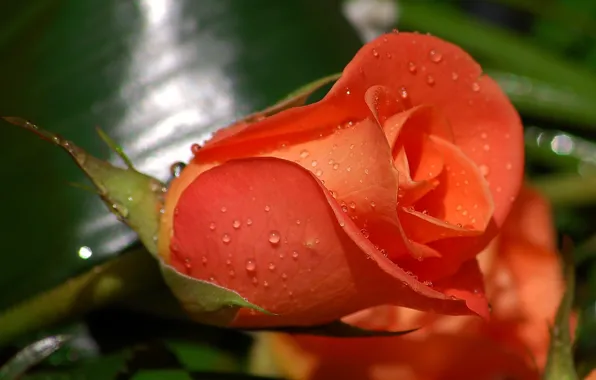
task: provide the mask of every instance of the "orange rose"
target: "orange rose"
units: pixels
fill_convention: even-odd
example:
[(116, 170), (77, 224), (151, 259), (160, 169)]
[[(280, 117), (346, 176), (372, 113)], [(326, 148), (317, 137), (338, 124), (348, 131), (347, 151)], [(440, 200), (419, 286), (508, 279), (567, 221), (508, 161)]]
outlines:
[(273, 356), (274, 365), (288, 378), (305, 380), (343, 378), (385, 380), (393, 379), (410, 380), (467, 379), (538, 379), (540, 371), (544, 368), (550, 339), (548, 327), (553, 323), (563, 287), (549, 205), (533, 190), (525, 189), (520, 196), (500, 235), (480, 257), (487, 282), (487, 295), (492, 304), (492, 313), (490, 322), (470, 316), (440, 316), (391, 306), (377, 307), (351, 316), (351, 323), (370, 328), (402, 328), (425, 324), (420, 330), (405, 336), (390, 338), (340, 339), (267, 333), (261, 336), (258, 348)]
[(236, 291), (248, 301), (278, 315), (267, 315), (242, 309), (232, 324), (239, 327), (322, 324), (375, 305), (390, 304), (454, 315), (488, 313), (480, 272), (475, 257), (498, 232), (519, 190), (523, 169), (523, 147), (522, 130), (518, 114), (494, 81), (482, 74), (479, 66), (460, 48), (432, 36), (406, 33), (390, 33), (362, 47), (342, 75), (323, 100), (307, 106), (293, 108), (252, 123), (241, 122), (219, 132), (202, 149), (193, 149), (194, 158), (168, 189), (159, 237), (159, 252), (162, 259), (180, 273)]

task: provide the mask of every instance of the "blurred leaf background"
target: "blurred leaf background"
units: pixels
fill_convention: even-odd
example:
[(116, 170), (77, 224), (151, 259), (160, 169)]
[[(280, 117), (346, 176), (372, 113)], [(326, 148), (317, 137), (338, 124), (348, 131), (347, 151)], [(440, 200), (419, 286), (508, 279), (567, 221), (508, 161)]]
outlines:
[[(458, 44), (471, 53), (501, 85), (521, 113), (525, 125), (528, 177), (554, 201), (558, 231), (576, 241), (576, 306), (582, 311), (574, 358), (581, 374), (596, 366), (596, 305), (596, 229), (593, 222), (596, 202), (596, 3), (583, 0), (312, 0), (291, 1), (259, 0), (31, 0), (29, 2), (0, 2), (0, 115), (21, 115), (76, 142), (95, 155), (117, 160), (96, 136), (94, 127), (99, 126), (120, 143), (139, 170), (167, 182), (172, 163), (189, 159), (191, 143), (205, 141), (211, 132), (246, 114), (262, 109), (304, 84), (341, 70), (366, 40), (392, 29), (428, 32)], [(19, 303), (106, 262), (126, 258), (138, 246), (134, 234), (116, 220), (95, 196), (69, 184), (86, 182), (67, 156), (18, 129), (2, 125), (0, 132), (0, 169), (4, 178), (0, 193), (3, 201), (2, 252), (0, 256), (0, 310), (9, 310)], [(132, 293), (142, 291), (121, 303), (96, 302), (97, 309), (51, 328), (14, 337), (2, 333), (6, 326), (0, 324), (0, 363), (6, 362), (20, 349), (53, 333), (69, 335), (63, 347), (29, 370), (24, 379), (248, 379), (247, 358), (252, 339), (249, 334), (191, 324), (171, 310), (163, 284), (146, 278), (155, 269), (140, 264)]]

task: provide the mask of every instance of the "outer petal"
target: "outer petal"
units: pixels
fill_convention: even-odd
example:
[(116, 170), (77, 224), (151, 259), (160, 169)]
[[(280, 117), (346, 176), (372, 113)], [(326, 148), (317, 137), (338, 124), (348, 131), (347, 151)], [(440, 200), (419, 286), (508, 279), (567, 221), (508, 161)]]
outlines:
[(453, 131), (455, 142), (486, 174), (495, 203), (494, 219), (497, 226), (502, 224), (521, 185), (523, 170), (523, 146), (522, 129), (518, 114), (495, 82), (486, 76), (482, 76), (480, 67), (468, 54), (458, 47), (432, 36), (407, 33), (394, 33), (382, 36), (364, 46), (345, 69), (341, 78), (335, 85), (324, 100), (336, 104), (342, 104), (354, 118), (366, 114), (368, 107), (360, 101), (370, 87), (380, 85), (401, 92), (402, 102), (408, 101), (411, 106), (425, 104), (434, 106), (446, 117)]
[(445, 294), (423, 284), (407, 274), (377, 251), (341, 209), (337, 203), (313, 175), (291, 162), (270, 158), (254, 158), (229, 162), (201, 174), (181, 193), (174, 216), (170, 263), (178, 270), (200, 279), (213, 282), (236, 291), (253, 303), (280, 315), (276, 316), (241, 314), (236, 322), (238, 326), (286, 325), (307, 325), (323, 323), (370, 306), (389, 303), (425, 310), (434, 310), (449, 314), (470, 314), (469, 308), (482, 314), (482, 306), (473, 303), (466, 306), (455, 294)]

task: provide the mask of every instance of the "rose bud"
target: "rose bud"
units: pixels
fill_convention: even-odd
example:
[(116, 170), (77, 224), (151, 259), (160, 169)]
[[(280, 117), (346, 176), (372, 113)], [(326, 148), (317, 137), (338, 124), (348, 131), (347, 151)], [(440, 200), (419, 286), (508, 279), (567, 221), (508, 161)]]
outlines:
[[(230, 318), (208, 322), (240, 327), (303, 326), (324, 324), (365, 308), (388, 304), (452, 315), (476, 314), (487, 317), (488, 307), (476, 255), (495, 237), (508, 214), (520, 188), (523, 174), (523, 143), (520, 117), (496, 83), (482, 73), (478, 64), (460, 48), (432, 36), (407, 33), (388, 33), (362, 47), (324, 98), (313, 104), (291, 108), (258, 120), (240, 122), (220, 131), (200, 149), (193, 149), (194, 157), (167, 191), (158, 240), (160, 258), (177, 273), (236, 292), (241, 298), (275, 315), (242, 308)], [(187, 296), (184, 289), (172, 289), (197, 320), (207, 320), (188, 303), (200, 295)]]

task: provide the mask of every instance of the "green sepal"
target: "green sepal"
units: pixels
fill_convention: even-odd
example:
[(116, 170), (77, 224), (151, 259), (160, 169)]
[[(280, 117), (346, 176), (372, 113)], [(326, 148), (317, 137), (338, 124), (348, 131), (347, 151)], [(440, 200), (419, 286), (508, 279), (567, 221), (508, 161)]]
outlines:
[(141, 241), (152, 255), (157, 256), (157, 244), (156, 239), (159, 227), (160, 211), (163, 204), (163, 196), (166, 190), (166, 186), (156, 179), (136, 171), (130, 161), (119, 147), (103, 132), (99, 131), (100, 136), (123, 160), (128, 168), (120, 168), (90, 155), (84, 150), (73, 143), (57, 135), (42, 129), (26, 120), (14, 117), (4, 117), (6, 121), (36, 134), (43, 139), (63, 148), (72, 158), (93, 183), (98, 193), (110, 211), (137, 233)]
[(326, 85), (336, 81), (341, 75), (339, 72), (316, 80), (297, 89), (273, 105), (261, 111), (256, 112), (245, 117), (237, 121), (236, 124), (243, 123), (254, 123), (266, 117), (268, 117), (290, 108), (297, 107), (304, 105), (312, 94)]
[(196, 321), (207, 324), (221, 326), (229, 326), (234, 320), (240, 308), (252, 309), (258, 312), (270, 315), (274, 314), (258, 306), (251, 303), (236, 292), (217, 285), (188, 276), (179, 272), (171, 266), (161, 261), (160, 265), (164, 280), (178, 301), (191, 318)]

